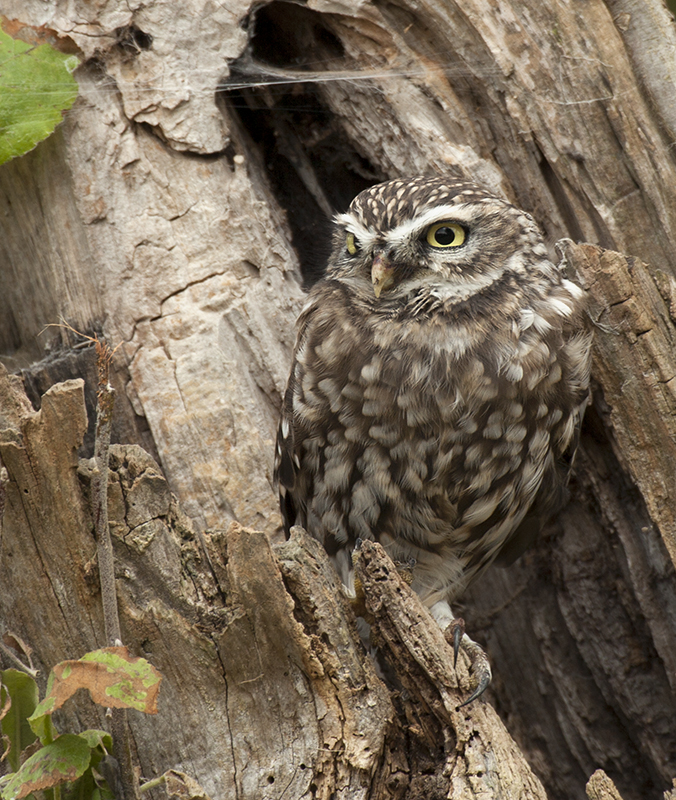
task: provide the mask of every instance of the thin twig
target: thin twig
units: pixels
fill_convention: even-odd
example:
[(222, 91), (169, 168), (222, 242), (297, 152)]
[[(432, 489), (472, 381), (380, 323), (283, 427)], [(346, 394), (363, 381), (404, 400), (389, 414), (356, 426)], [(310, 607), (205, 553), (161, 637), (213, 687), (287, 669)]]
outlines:
[(162, 774), (162, 775), (154, 779), (147, 781), (141, 785), (139, 789), (139, 793), (142, 794), (149, 790), (156, 788), (166, 783), (166, 774)]
[(23, 663), (19, 657), (8, 647), (0, 641), (0, 649), (15, 665), (20, 671), (24, 672), (34, 678), (38, 675), (38, 670), (35, 669)]
[[(91, 491), (97, 543), (97, 550), (106, 643), (110, 646), (122, 645), (115, 580), (113, 547), (109, 529), (107, 496), (111, 431), (114, 402), (114, 390), (109, 380), (109, 368), (114, 352), (106, 343), (95, 337), (98, 377), (97, 402), (97, 413), (94, 456), (95, 466), (92, 477)], [(138, 797), (132, 761), (126, 709), (111, 709), (111, 729), (121, 773), (121, 788), (123, 795), (119, 800), (133, 800)]]
[[(94, 458), (95, 462), (91, 485), (93, 510), (97, 542), (98, 562), (101, 587), (106, 642), (108, 646), (121, 645), (121, 633), (117, 605), (117, 597), (115, 583), (113, 550), (108, 521), (107, 494), (112, 415), (114, 400), (114, 390), (107, 380), (107, 374), (102, 375), (101, 360), (99, 356), (99, 387), (97, 395), (97, 415)], [(100, 382), (105, 377), (105, 384)]]
[(131, 749), (130, 735), (126, 708), (110, 708), (111, 716), (110, 727), (114, 745), (114, 751), (120, 766), (120, 795), (115, 800), (135, 800), (139, 798), (137, 782), (134, 771)]

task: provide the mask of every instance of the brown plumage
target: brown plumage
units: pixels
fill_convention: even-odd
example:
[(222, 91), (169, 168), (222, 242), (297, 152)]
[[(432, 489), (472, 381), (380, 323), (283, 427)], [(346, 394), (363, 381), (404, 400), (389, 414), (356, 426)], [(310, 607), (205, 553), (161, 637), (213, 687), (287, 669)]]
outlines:
[(396, 561), (415, 561), (412, 585), (444, 626), (450, 619), (449, 603), (500, 554), (514, 549), (561, 506), (588, 393), (590, 336), (584, 311), (583, 292), (549, 261), (540, 233), (531, 216), (477, 186), (450, 178), (394, 180), (363, 191), (336, 221), (333, 248), (325, 278), (313, 288), (298, 321), (298, 339), (280, 425), (276, 470), (286, 528), (299, 523), (326, 546), (348, 588), (351, 584), (351, 553), (358, 538), (380, 541)]

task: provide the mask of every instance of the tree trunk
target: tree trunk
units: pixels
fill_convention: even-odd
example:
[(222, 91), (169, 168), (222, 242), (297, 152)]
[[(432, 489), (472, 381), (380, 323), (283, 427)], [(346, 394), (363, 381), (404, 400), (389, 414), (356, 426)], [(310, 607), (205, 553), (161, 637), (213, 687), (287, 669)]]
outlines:
[[(53, 664), (104, 644), (88, 489), (96, 386), (94, 353), (64, 328), (43, 326), (63, 319), (80, 332), (103, 334), (116, 350), (112, 379), (116, 392), (109, 502), (124, 643), (164, 673), (159, 716), (130, 718), (135, 754), (145, 779), (176, 768), (196, 779), (213, 798), (578, 798), (591, 797), (656, 798), (676, 777), (676, 347), (676, 118), (676, 26), (659, 0), (573, 2), (442, 0), (272, 2), (253, 6), (235, 0), (102, 4), (1, 0), (4, 15), (69, 36), (82, 51), (79, 100), (55, 134), (27, 155), (0, 167), (0, 356), (11, 375), (0, 374), (0, 455), (6, 469), (0, 555), (0, 625), (31, 645), (43, 682)], [(537, 217), (550, 243), (567, 238), (559, 247), (570, 271), (588, 291), (596, 330), (593, 403), (585, 422), (570, 504), (519, 563), (487, 575), (462, 598), (467, 629), (486, 648), (495, 672), (488, 699), (457, 710), (472, 685), (464, 662), (455, 671), (444, 639), (379, 547), (366, 546), (357, 558), (370, 620), (389, 669), (380, 677), (361, 646), (353, 618), (322, 550), (300, 529), (284, 544), (271, 473), (277, 417), (305, 285), (316, 280), (329, 245), (328, 217), (376, 180), (419, 173), (464, 175), (496, 190)], [(106, 724), (86, 700), (65, 706), (60, 729)]]

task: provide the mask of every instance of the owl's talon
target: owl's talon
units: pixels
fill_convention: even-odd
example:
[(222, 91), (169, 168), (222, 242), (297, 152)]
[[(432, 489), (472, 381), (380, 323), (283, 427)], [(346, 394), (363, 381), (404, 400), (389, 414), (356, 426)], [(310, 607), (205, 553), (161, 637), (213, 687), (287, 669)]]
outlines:
[(462, 645), (470, 660), (471, 668), (472, 673), (477, 682), (477, 687), (467, 699), (457, 707), (459, 709), (465, 707), (480, 697), (489, 685), (492, 678), (492, 673), (489, 661), (483, 649), (467, 635), (463, 633), (462, 638)]
[[(446, 626), (444, 630), (444, 636), (448, 644), (453, 647), (454, 659), (454, 668), (456, 668), (459, 650), (462, 647), (469, 657), (472, 674), (477, 683), (475, 690), (458, 708), (466, 706), (481, 696), (491, 682), (492, 674), (489, 661), (483, 649), (466, 634), (464, 620), (460, 618), (453, 618)], [(450, 607), (448, 611), (450, 617)]]
[(453, 646), (454, 658), (454, 670), (457, 666), (457, 660), (463, 636), (465, 633), (465, 626), (464, 619), (455, 617), (448, 627), (445, 632), (446, 641)]

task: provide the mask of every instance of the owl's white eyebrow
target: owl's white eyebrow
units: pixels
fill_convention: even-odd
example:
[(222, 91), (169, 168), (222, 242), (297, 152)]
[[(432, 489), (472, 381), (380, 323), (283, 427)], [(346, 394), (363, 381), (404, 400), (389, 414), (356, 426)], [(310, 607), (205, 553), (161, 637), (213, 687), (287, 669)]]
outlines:
[(462, 223), (468, 223), (476, 217), (476, 204), (447, 204), (433, 207), (412, 219), (400, 224), (385, 234), (385, 239), (389, 244), (400, 245), (406, 242), (412, 234), (417, 232), (435, 222), (446, 220)]
[(334, 221), (338, 224), (345, 226), (346, 230), (354, 234), (361, 247), (368, 247), (375, 242), (378, 234), (368, 229), (358, 221), (355, 217), (348, 213), (335, 215)]
[[(414, 234), (424, 229), (434, 222), (446, 220), (462, 223), (468, 223), (474, 220), (477, 214), (477, 202), (471, 204), (465, 203), (438, 205), (380, 235), (376, 232), (365, 227), (356, 217), (349, 213), (337, 214), (334, 222), (345, 226), (346, 230), (354, 234), (362, 248), (367, 248), (378, 241), (384, 239), (386, 243), (394, 245), (402, 245)], [(504, 206), (499, 200), (491, 198), (481, 202), (481, 208), (488, 212)]]

